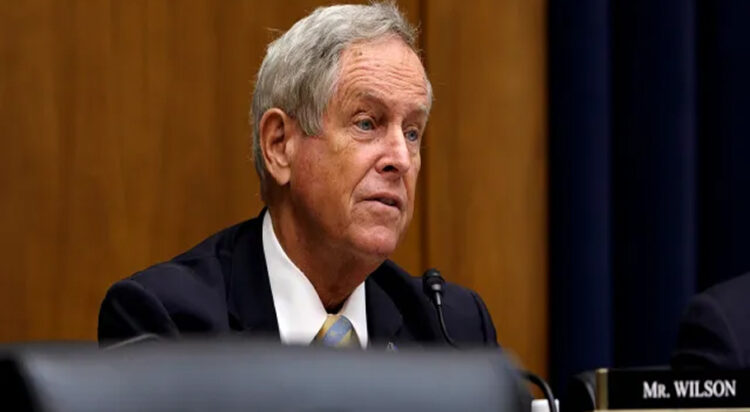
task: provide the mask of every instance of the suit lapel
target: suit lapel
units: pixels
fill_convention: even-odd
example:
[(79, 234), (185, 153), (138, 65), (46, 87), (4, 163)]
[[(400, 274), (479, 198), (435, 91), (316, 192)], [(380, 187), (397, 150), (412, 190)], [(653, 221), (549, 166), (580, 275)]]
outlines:
[(401, 313), (391, 298), (381, 286), (375, 281), (375, 274), (371, 274), (368, 278), (365, 285), (366, 291), (366, 307), (368, 323), (368, 331), (371, 348), (391, 348), (400, 341), (402, 337), (398, 335), (402, 328), (403, 320)]
[(262, 221), (266, 210), (265, 207), (258, 217), (247, 222), (238, 233), (232, 248), (232, 261), (228, 295), (228, 310), (233, 321), (232, 328), (243, 333), (251, 333), (256, 336), (279, 340), (279, 331), (262, 242)]

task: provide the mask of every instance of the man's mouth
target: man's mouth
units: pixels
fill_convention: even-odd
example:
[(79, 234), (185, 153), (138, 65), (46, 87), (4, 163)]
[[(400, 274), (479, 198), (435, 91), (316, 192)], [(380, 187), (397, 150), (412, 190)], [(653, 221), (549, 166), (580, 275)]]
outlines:
[(385, 194), (378, 194), (368, 198), (365, 200), (378, 202), (388, 206), (396, 208), (400, 210), (402, 206), (402, 202), (399, 197), (391, 195)]
[(396, 206), (396, 201), (392, 199), (388, 198), (377, 198), (376, 200), (389, 206)]

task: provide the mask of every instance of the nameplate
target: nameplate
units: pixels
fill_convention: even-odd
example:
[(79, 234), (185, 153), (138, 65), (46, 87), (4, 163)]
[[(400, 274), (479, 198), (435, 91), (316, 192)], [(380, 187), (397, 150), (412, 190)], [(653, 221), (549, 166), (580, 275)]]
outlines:
[(701, 370), (683, 371), (673, 371), (665, 369), (602, 369), (597, 371), (597, 409), (661, 409), (750, 408), (750, 370), (720, 371), (705, 371)]

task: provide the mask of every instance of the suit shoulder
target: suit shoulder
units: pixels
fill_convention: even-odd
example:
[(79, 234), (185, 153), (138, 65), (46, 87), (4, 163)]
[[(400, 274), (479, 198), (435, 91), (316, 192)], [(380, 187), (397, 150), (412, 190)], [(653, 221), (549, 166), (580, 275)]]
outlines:
[(750, 294), (750, 273), (739, 276), (713, 286), (702, 293), (710, 296), (723, 306), (728, 306), (733, 309), (735, 308), (750, 311), (750, 307), (746, 303), (747, 296)]
[(186, 251), (168, 261), (156, 264), (134, 274), (128, 278), (149, 287), (158, 288), (163, 285), (171, 286), (175, 284), (186, 285), (193, 283), (214, 288), (225, 282), (227, 277), (231, 270), (232, 260), (238, 238), (248, 232), (257, 231), (260, 224), (260, 218), (255, 218), (226, 228), (210, 236)]
[(674, 367), (690, 367), (701, 366), (729, 368), (745, 367), (750, 360), (750, 326), (746, 321), (750, 314), (750, 307), (745, 302), (750, 291), (750, 274), (746, 274), (714, 286), (695, 296), (691, 299), (681, 319), (676, 348), (672, 361)]
[(738, 340), (750, 350), (750, 325), (747, 321), (750, 316), (750, 307), (747, 303), (747, 298), (750, 294), (750, 273), (748, 273), (713, 286), (702, 293), (694, 297), (689, 304), (685, 316), (700, 318), (709, 312), (724, 324)]
[[(109, 289), (100, 308), (100, 318), (115, 319), (119, 322), (108, 322), (119, 327), (121, 319), (127, 319), (135, 324), (145, 324), (147, 317), (157, 314), (175, 325), (181, 332), (208, 331), (225, 328), (227, 321), (227, 299), (235, 240), (253, 224), (253, 219), (225, 229), (211, 236), (187, 251), (168, 261), (156, 264), (114, 284)], [(117, 331), (112, 336), (119, 336), (124, 334)], [(141, 328), (146, 331), (154, 328)]]

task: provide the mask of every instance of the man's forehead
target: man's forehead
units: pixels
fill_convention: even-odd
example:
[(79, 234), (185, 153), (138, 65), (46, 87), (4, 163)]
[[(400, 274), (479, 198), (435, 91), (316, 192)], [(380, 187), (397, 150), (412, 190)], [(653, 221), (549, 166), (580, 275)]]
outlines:
[(341, 56), (338, 77), (331, 103), (338, 106), (365, 104), (379, 105), (391, 108), (399, 107), (410, 115), (415, 113), (428, 115), (431, 107), (429, 84), (421, 60), (411, 47), (398, 37), (387, 36), (377, 39), (351, 44), (344, 49)]
[[(393, 96), (373, 89), (360, 89), (353, 91), (352, 96), (356, 102), (367, 102), (377, 104), (384, 104), (395, 103)], [(426, 86), (422, 93), (416, 94), (412, 97), (404, 101), (398, 102), (405, 105), (412, 111), (417, 111), (423, 113), (424, 115), (428, 115), (430, 110), (429, 103), (425, 103), (428, 99)]]
[(388, 36), (377, 39), (363, 42), (359, 42), (351, 44), (344, 49), (341, 55), (341, 63), (343, 69), (346, 65), (371, 64), (380, 65), (384, 68), (390, 65), (424, 75), (425, 72), (424, 67), (417, 53), (407, 44), (402, 40), (396, 37)]

